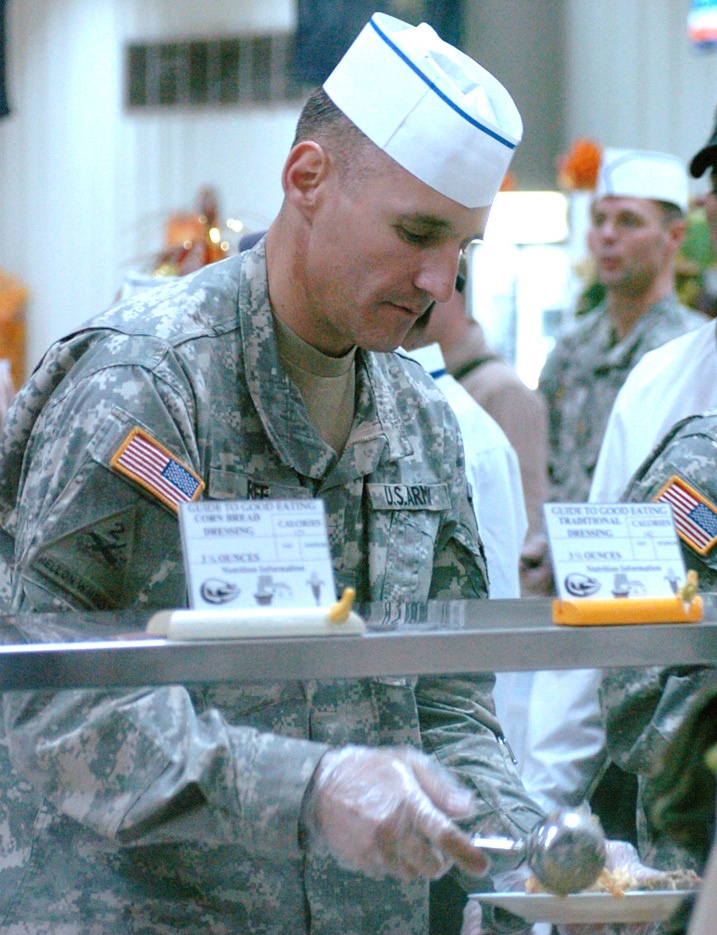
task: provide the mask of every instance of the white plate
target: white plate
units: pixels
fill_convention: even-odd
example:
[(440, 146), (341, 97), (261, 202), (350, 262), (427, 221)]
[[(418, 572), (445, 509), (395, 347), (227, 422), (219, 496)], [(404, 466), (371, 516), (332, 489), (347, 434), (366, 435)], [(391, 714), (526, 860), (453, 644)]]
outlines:
[(490, 893), (475, 893), (470, 897), (500, 907), (522, 917), (528, 922), (567, 923), (623, 923), (660, 921), (668, 918), (690, 891), (670, 891), (627, 892), (623, 897), (617, 898), (608, 893), (581, 893), (560, 897), (548, 894), (529, 894), (514, 892)]

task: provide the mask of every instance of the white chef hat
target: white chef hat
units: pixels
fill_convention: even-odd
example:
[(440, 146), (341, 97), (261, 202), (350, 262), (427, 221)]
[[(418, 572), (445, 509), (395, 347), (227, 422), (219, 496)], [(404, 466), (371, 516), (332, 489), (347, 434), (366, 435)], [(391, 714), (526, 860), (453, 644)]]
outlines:
[(337, 107), (373, 142), (417, 178), (462, 205), (472, 208), (490, 205), (499, 189), (522, 134), (522, 121), (513, 100), (499, 81), (465, 54), (442, 40), (426, 22), (414, 27), (386, 14), (375, 13), (325, 82), (324, 90)]
[(686, 164), (677, 157), (667, 153), (611, 148), (606, 148), (603, 153), (594, 196), (599, 197), (607, 195), (651, 199), (671, 203), (686, 211), (688, 206), (689, 188)]

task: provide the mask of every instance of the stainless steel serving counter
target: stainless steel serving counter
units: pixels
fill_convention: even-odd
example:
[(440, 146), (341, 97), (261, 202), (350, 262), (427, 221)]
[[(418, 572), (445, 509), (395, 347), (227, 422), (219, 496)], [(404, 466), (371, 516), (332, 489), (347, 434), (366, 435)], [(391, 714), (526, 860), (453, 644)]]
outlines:
[(556, 626), (552, 621), (551, 600), (430, 602), (426, 604), (374, 604), (358, 608), (367, 623), (368, 633), (358, 636), (299, 637), (182, 642), (147, 637), (144, 632), (151, 614), (132, 611), (109, 613), (36, 614), (0, 617), (0, 686), (2, 690), (144, 685), (175, 683), (392, 676), (477, 671), (527, 670), (644, 665), (717, 665), (717, 605), (712, 595), (705, 597), (705, 619), (701, 623), (620, 625), (577, 627)]

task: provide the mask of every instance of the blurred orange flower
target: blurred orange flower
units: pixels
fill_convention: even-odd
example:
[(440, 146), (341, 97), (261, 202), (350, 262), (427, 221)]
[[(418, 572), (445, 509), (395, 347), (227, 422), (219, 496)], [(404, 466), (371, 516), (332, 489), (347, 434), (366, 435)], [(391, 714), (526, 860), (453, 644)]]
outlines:
[(603, 148), (588, 138), (579, 138), (573, 142), (568, 152), (558, 157), (557, 164), (558, 173), (557, 178), (559, 187), (568, 191), (577, 189), (590, 190), (595, 188)]

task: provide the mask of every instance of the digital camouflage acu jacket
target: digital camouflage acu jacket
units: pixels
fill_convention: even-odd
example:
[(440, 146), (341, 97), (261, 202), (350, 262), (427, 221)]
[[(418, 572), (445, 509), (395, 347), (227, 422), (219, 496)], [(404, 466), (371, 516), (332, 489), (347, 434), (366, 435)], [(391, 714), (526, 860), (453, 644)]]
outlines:
[(675, 296), (671, 295), (653, 305), (635, 324), (627, 335), (617, 344), (605, 302), (578, 319), (574, 327), (561, 336), (546, 361), (540, 376), (539, 388), (548, 402), (550, 499), (554, 501), (583, 502), (587, 500), (601, 444), (614, 401), (628, 374), (645, 353), (705, 323), (705, 316), (679, 304)]
[[(604, 674), (601, 692), (610, 754), (622, 768), (639, 776), (638, 832), (641, 856), (646, 864), (664, 869), (691, 867), (697, 869), (695, 857), (655, 826), (650, 816), (660, 786), (654, 779), (669, 744), (691, 707), (702, 685), (715, 679), (714, 669), (696, 666), (652, 667), (609, 669)], [(709, 591), (717, 588), (717, 413), (689, 417), (679, 422), (654, 449), (632, 478), (623, 499), (632, 502), (668, 502), (679, 505), (675, 517), (686, 566), (698, 571), (701, 590)]]
[[(218, 498), (323, 498), (337, 585), (355, 587), (360, 601), (485, 597), (487, 574), (463, 472), (462, 448), (450, 407), (419, 366), (391, 354), (357, 353), (356, 421), (338, 462), (308, 420), (304, 403), (278, 362), (261, 244), (253, 251), (135, 297), (54, 346), (19, 395), (6, 421), (0, 448), (0, 514), (16, 562), (11, 581), (12, 607), (37, 610), (182, 606), (186, 598), (175, 509), (157, 492), (158, 481), (132, 477), (117, 460), (137, 429), (142, 441), (166, 451), (184, 495)], [(440, 678), (177, 686), (129, 690), (8, 694), (4, 716), (12, 760), (24, 779), (7, 779), (0, 882), (0, 918), (9, 931), (81, 933), (378, 933), (411, 935), (427, 931), (427, 885), (372, 881), (340, 870), (331, 859), (301, 851), (298, 829), (301, 802), (313, 769), (328, 744), (412, 744), (434, 754), (475, 789), (480, 803), (479, 825), (522, 833), (539, 818), (496, 740), (491, 675)]]

